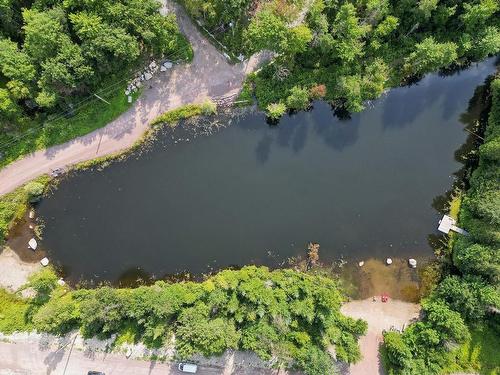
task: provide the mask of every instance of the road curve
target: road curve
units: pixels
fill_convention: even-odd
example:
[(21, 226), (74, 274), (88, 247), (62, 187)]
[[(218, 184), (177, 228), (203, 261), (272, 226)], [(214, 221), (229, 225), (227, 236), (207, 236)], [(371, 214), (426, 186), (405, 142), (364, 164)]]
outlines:
[(200, 34), (183, 9), (175, 3), (164, 0), (162, 13), (175, 12), (181, 30), (188, 38), (194, 50), (194, 60), (189, 64), (178, 65), (166, 73), (160, 73), (149, 82), (153, 88), (145, 88), (143, 93), (130, 109), (109, 124), (88, 134), (62, 144), (34, 152), (12, 163), (0, 170), (0, 196), (12, 191), (21, 185), (43, 174), (48, 173), (53, 169), (67, 167), (81, 162), (116, 153), (131, 147), (144, 133), (153, 119), (162, 113), (188, 103), (200, 102), (209, 97), (218, 97), (233, 94), (239, 90), (246, 75), (257, 68), (265, 58), (264, 54), (256, 55), (241, 63), (231, 66), (222, 54)]

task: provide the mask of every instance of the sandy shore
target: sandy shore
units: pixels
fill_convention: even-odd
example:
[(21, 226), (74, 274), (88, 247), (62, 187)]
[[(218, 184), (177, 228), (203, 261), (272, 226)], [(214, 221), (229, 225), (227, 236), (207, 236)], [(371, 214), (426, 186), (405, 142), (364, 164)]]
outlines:
[(7, 246), (0, 254), (0, 286), (11, 291), (16, 291), (27, 282), (28, 276), (39, 270), (42, 266), (38, 263), (29, 263), (22, 261), (18, 255)]

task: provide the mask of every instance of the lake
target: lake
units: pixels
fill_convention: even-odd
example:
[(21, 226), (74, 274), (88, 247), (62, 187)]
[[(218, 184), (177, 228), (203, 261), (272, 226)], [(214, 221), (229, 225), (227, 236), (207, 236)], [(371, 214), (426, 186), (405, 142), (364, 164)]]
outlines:
[(159, 278), (184, 271), (198, 274), (221, 268), (252, 263), (279, 267), (287, 258), (305, 254), (308, 241), (320, 242), (320, 260), (326, 263), (340, 258), (350, 261), (388, 257), (425, 259), (433, 255), (428, 239), (436, 230), (440, 214), (433, 206), (433, 200), (450, 189), (462, 164), (455, 159), (455, 153), (469, 137), (461, 120), (476, 89), (495, 69), (495, 61), (491, 59), (447, 77), (429, 75), (415, 85), (391, 90), (382, 98), (370, 104), (366, 110), (347, 119), (338, 120), (328, 103), (315, 102), (312, 110), (286, 116), (276, 125), (267, 125), (264, 114), (249, 111), (238, 116), (221, 116), (211, 128), (206, 123), (197, 126), (186, 124), (175, 130), (164, 129), (147, 149), (103, 169), (76, 172), (61, 181), (57, 189), (40, 203), (37, 210), (45, 225), (42, 244), (52, 261), (62, 267), (67, 278), (73, 280), (118, 281), (141, 273)]

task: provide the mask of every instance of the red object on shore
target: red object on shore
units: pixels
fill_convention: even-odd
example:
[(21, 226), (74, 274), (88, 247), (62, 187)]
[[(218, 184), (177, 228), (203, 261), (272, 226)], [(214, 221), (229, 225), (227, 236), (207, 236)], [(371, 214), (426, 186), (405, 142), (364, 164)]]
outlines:
[(389, 297), (388, 295), (384, 293), (383, 295), (382, 293), (381, 300), (383, 302), (387, 302)]

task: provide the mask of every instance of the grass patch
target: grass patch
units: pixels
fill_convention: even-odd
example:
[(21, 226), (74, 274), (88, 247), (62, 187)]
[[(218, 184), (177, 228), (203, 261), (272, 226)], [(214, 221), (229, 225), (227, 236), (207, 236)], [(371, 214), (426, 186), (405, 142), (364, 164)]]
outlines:
[(253, 82), (252, 80), (254, 76), (253, 72), (252, 74), (248, 75), (243, 83), (242, 89), (241, 90), (234, 104), (238, 107), (242, 107), (250, 105), (254, 102), (253, 91)]
[(124, 344), (132, 344), (137, 343), (140, 336), (137, 325), (131, 322), (127, 323), (124, 324), (124, 325), (118, 333), (116, 340), (113, 344), (118, 347)]
[[(454, 192), (451, 198), (449, 210), (449, 216), (456, 220), (458, 223), (459, 216), (462, 200), (462, 193), (463, 192), (459, 191), (458, 192)], [(449, 236), (448, 247), (448, 254), (451, 254), (454, 244), (456, 237), (456, 233), (451, 231), (448, 235)]]
[[(2, 244), (9, 230), (25, 213), (28, 207), (30, 197), (28, 192), (24, 187), (27, 185), (23, 185), (14, 191), (1, 197), (0, 198), (0, 245)], [(46, 186), (51, 179), (48, 175), (43, 175), (31, 182), (36, 182)]]
[(151, 125), (161, 124), (165, 123), (172, 127), (176, 127), (180, 120), (202, 115), (208, 115), (215, 114), (217, 110), (216, 105), (212, 100), (208, 100), (203, 103), (198, 103), (188, 104), (172, 110), (166, 112), (162, 114), (152, 121)]
[(27, 300), (21, 298), (0, 288), (0, 332), (8, 334), (17, 331), (28, 331), (32, 330), (32, 325), (26, 318), (30, 305)]
[(500, 346), (500, 335), (491, 325), (485, 325), (471, 329), (471, 336), (469, 340), (463, 344), (454, 352), (455, 358), (452, 364), (444, 369), (443, 373), (448, 374), (456, 372), (473, 372), (486, 375), (496, 375), (500, 374), (500, 357), (498, 354), (498, 349)]
[(459, 214), (462, 201), (462, 196), (461, 192), (457, 192), (459, 193), (454, 193), (451, 199), (450, 205), (449, 214), (453, 219), (458, 220), (458, 216)]
[[(44, 122), (40, 119), (27, 121), (21, 124), (18, 131), (4, 134), (0, 134), (0, 146), (3, 158), (0, 161), (0, 168), (31, 152), (66, 142), (77, 137), (87, 134), (106, 125), (128, 109), (132, 104), (128, 102), (127, 97), (123, 94), (128, 82), (124, 82), (111, 92), (98, 94), (111, 104), (105, 103), (99, 99), (95, 98), (84, 103), (82, 108), (71, 118), (67, 118), (59, 116), (54, 116), (47, 118)], [(138, 97), (140, 93), (136, 93), (132, 95), (134, 100)]]

